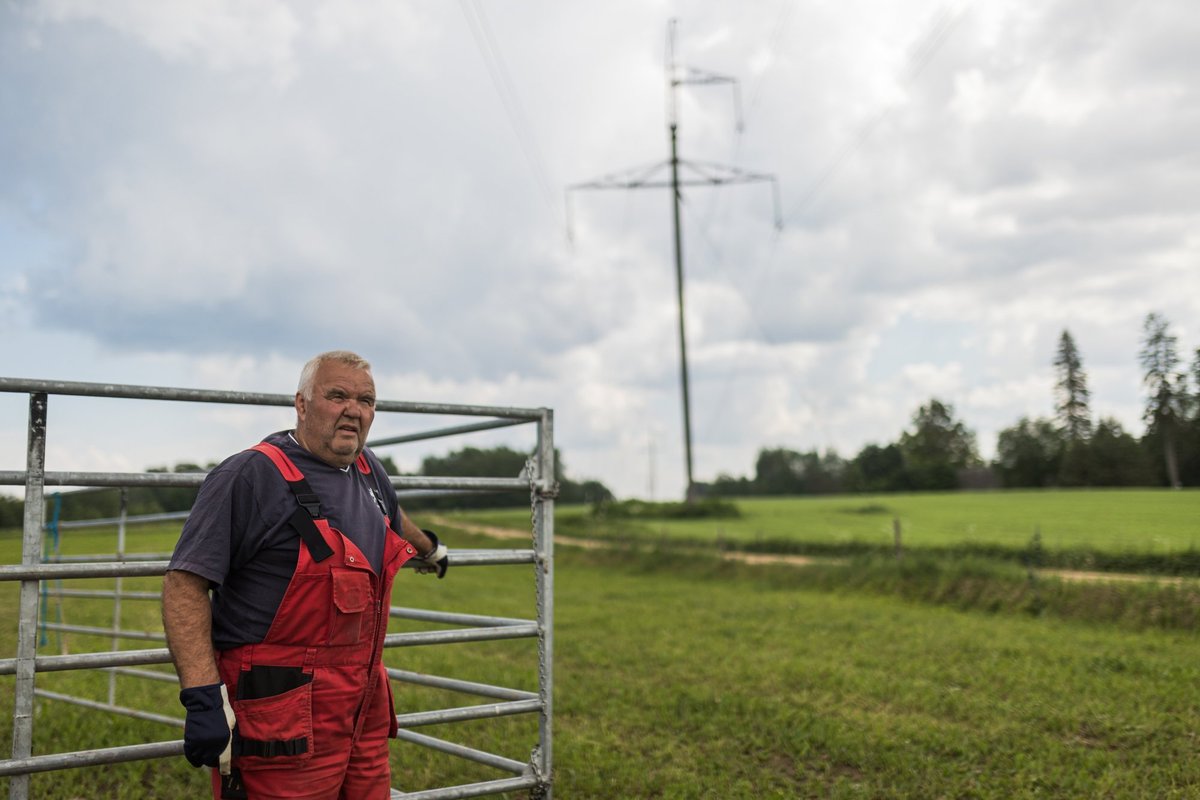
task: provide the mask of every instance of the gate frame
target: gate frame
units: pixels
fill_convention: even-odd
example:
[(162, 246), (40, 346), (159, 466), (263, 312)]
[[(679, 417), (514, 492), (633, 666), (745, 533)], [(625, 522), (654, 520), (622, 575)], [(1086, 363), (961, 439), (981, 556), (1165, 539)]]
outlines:
[[(535, 693), (389, 669), (389, 679), (500, 698), (505, 702), (399, 715), (400, 739), (516, 773), (519, 777), (406, 793), (393, 789), (391, 797), (430, 800), (484, 796), (528, 788), (535, 797), (552, 799), (553, 547), (554, 499), (556, 495), (552, 409), (379, 400), (376, 412), (494, 417), (485, 421), (367, 442), (374, 447), (531, 423), (537, 424), (537, 445), (521, 478), (390, 477), (394, 488), (462, 492), (526, 491), (530, 492), (533, 550), (451, 550), (455, 567), (529, 563), (535, 565), (536, 621), (389, 608), (389, 616), (480, 627), (385, 635), (385, 647), (518, 638), (537, 638), (538, 689)], [(60, 578), (162, 576), (168, 561), (124, 559), (107, 562), (43, 563), (45, 486), (114, 487), (156, 486), (199, 487), (207, 473), (45, 472), (48, 397), (54, 395), (292, 407), (293, 395), (23, 379), (0, 377), (0, 392), (29, 394), (28, 440), (25, 471), (0, 471), (0, 485), (25, 486), (21, 565), (0, 565), (0, 581), (20, 581), (17, 658), (0, 660), (0, 675), (16, 675), (12, 758), (0, 761), (0, 776), (10, 776), (9, 800), (28, 800), (31, 773), (182, 755), (182, 740), (32, 756), (33, 714), (37, 672), (172, 663), (168, 649), (120, 650), (74, 655), (38, 656), (40, 581)], [(413, 732), (407, 727), (524, 713), (538, 713), (538, 739), (526, 764)]]

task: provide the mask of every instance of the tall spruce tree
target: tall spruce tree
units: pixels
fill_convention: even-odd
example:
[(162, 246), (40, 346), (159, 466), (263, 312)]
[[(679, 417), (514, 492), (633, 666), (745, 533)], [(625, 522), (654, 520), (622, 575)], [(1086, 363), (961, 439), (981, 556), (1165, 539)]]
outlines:
[(1160, 314), (1151, 311), (1143, 322), (1143, 343), (1139, 358), (1143, 373), (1143, 383), (1149, 393), (1144, 418), (1148, 425), (1147, 438), (1156, 438), (1161, 441), (1168, 483), (1174, 488), (1180, 488), (1180, 482), (1176, 446), (1180, 423), (1184, 417), (1187, 403), (1186, 376), (1178, 372), (1179, 358), (1177, 347), (1177, 337), (1169, 332), (1169, 322)]
[(1084, 442), (1091, 436), (1092, 422), (1090, 411), (1090, 393), (1080, 354), (1070, 333), (1064, 329), (1060, 337), (1058, 348), (1053, 364), (1057, 372), (1057, 379), (1055, 387), (1057, 417), (1068, 443)]
[(1063, 329), (1053, 364), (1056, 370), (1055, 401), (1056, 419), (1060, 429), (1061, 451), (1056, 456), (1059, 466), (1057, 481), (1062, 486), (1082, 486), (1091, 484), (1089, 446), (1093, 426), (1089, 407), (1090, 396), (1081, 356), (1069, 331)]

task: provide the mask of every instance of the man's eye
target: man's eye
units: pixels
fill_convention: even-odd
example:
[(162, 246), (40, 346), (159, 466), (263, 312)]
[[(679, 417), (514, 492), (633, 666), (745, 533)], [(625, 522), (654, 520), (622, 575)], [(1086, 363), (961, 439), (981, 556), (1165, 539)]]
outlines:
[(376, 401), (374, 397), (367, 396), (362, 398), (361, 401), (363, 404), (372, 407), (374, 407)]

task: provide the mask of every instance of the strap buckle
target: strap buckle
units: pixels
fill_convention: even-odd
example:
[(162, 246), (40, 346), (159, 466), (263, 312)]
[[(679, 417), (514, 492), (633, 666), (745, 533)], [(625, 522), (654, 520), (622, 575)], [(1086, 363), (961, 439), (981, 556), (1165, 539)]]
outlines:
[(304, 508), (314, 520), (321, 518), (319, 497), (314, 493), (298, 491), (294, 492), (298, 504)]

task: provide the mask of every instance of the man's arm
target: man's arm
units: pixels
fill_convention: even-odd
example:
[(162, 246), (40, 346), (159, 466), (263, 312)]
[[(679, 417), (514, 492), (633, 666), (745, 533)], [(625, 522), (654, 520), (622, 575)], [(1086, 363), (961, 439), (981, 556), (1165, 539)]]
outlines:
[(401, 510), (400, 514), (400, 534), (416, 549), (418, 558), (413, 562), (418, 573), (436, 573), (439, 579), (444, 577), (449, 565), (449, 553), (446, 547), (440, 543), (434, 533), (418, 528)]
[(221, 681), (215, 662), (215, 654), (211, 639), (212, 621), (207, 579), (199, 575), (181, 570), (168, 570), (164, 576), (162, 599), (163, 622), (168, 644), (182, 688), (210, 685)]
[(434, 546), (433, 542), (424, 531), (415, 525), (402, 510), (400, 516), (401, 528), (399, 532), (404, 539), (410, 543), (416, 548), (418, 555), (423, 555), (429, 553)]
[(184, 727), (184, 755), (194, 767), (205, 766), (216, 767), (222, 775), (230, 775), (232, 751), (232, 731), (237, 721), (226, 690), (220, 679), (211, 638), (212, 622), (207, 578), (183, 570), (168, 570), (164, 577), (162, 601), (164, 626), (168, 643), (180, 682), (180, 701), (187, 712)]

